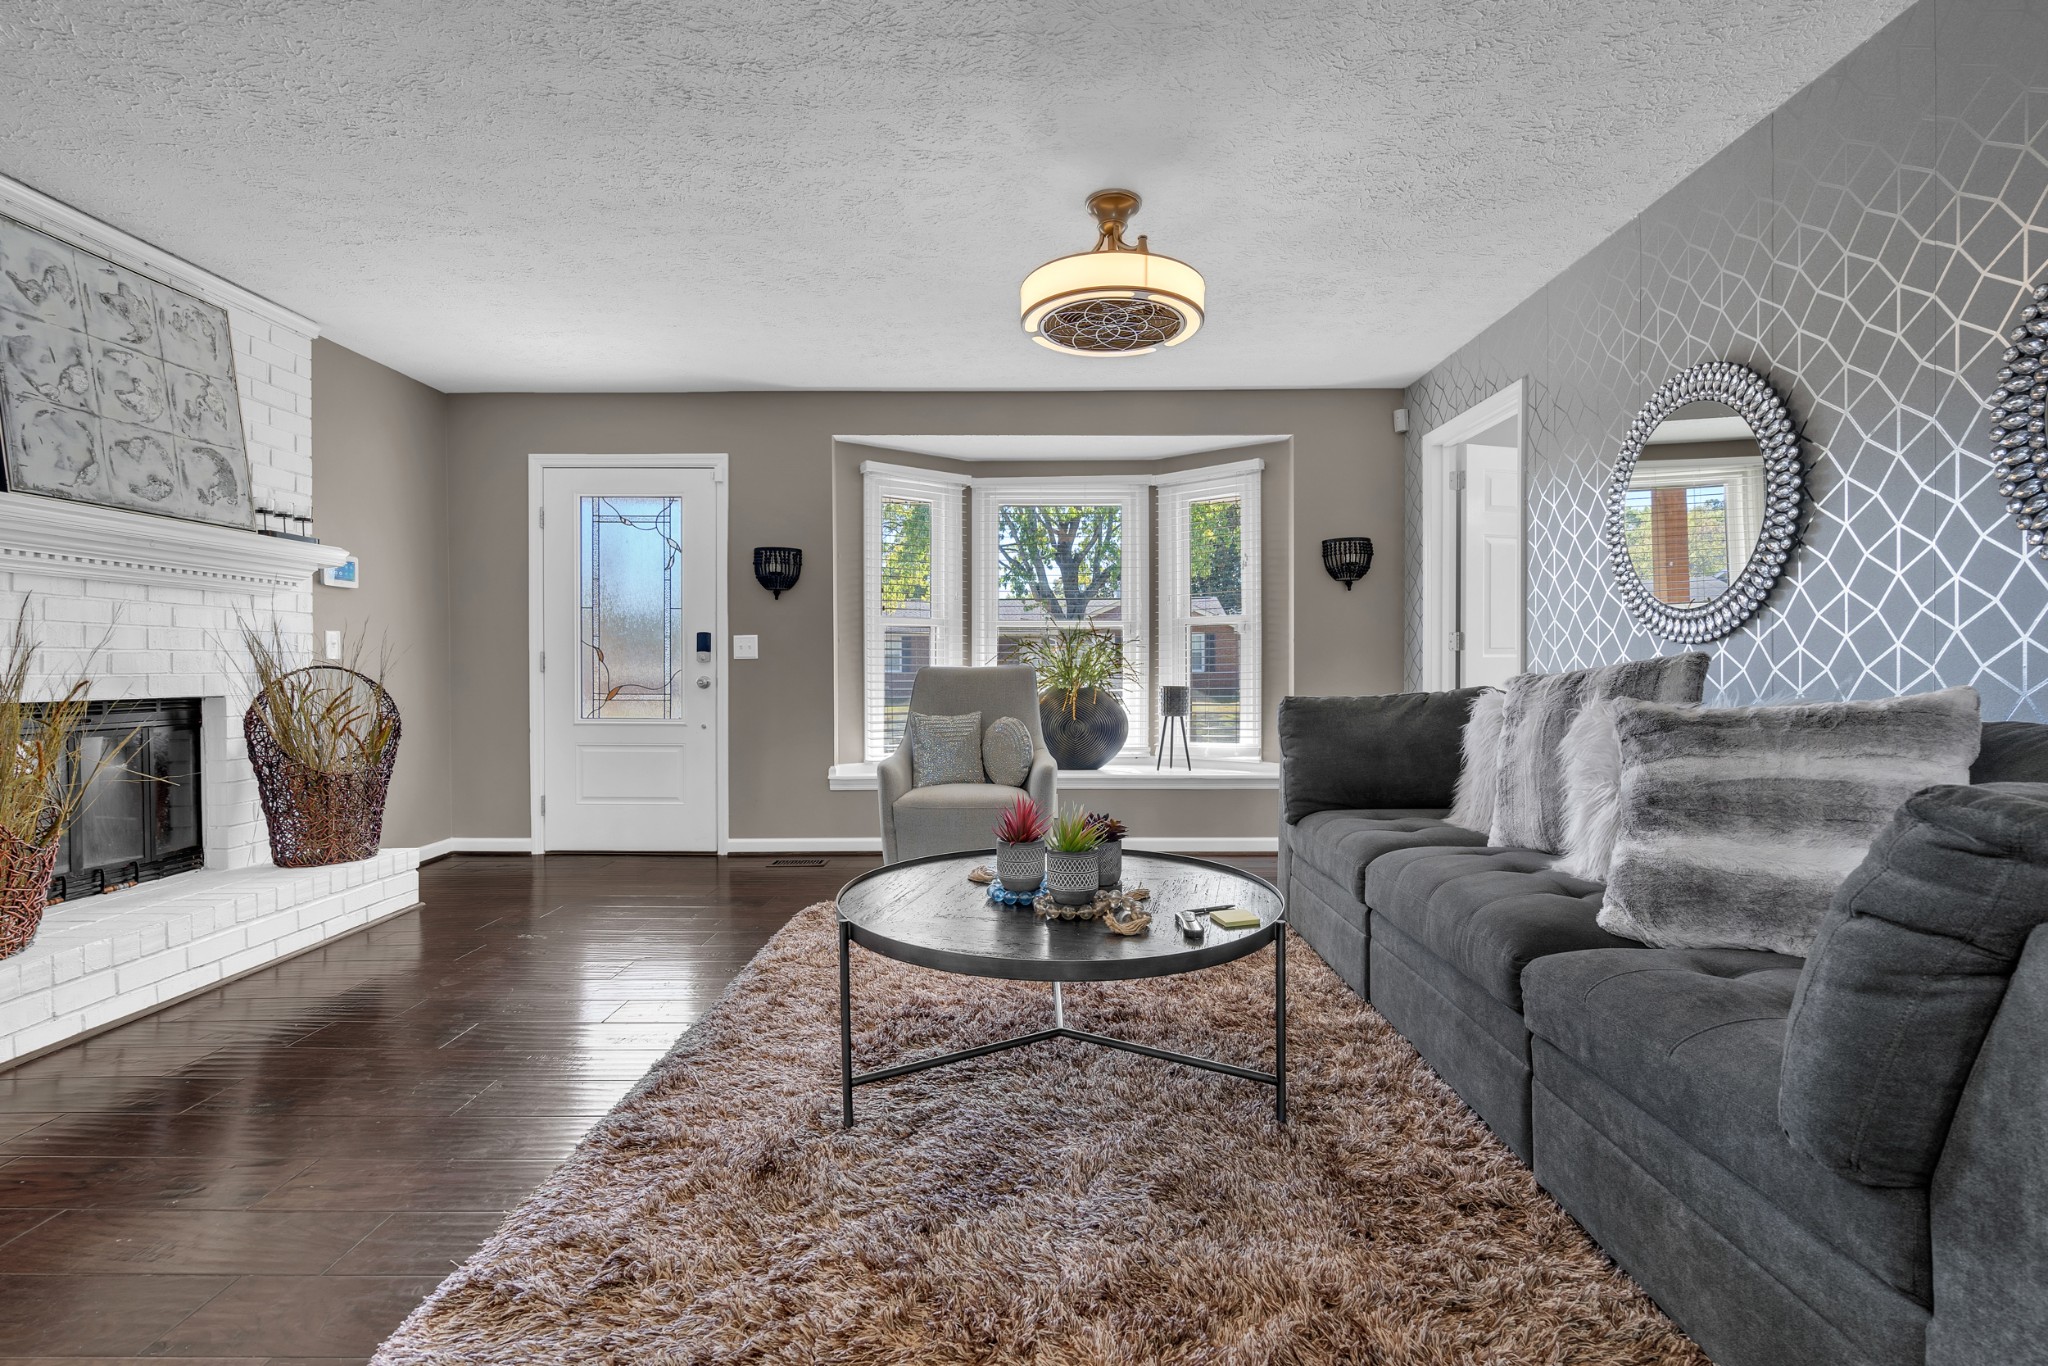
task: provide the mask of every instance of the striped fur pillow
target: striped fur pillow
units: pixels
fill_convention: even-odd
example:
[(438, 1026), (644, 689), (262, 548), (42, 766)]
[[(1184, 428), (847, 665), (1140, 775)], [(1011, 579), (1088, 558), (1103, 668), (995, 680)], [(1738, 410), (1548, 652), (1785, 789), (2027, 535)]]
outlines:
[(1689, 653), (1554, 674), (1524, 674), (1511, 679), (1506, 687), (1498, 763), (1496, 796), (1488, 838), (1490, 845), (1560, 853), (1564, 847), (1564, 791), (1560, 767), (1560, 747), (1568, 729), (1586, 704), (1604, 698), (1631, 698), (1661, 702), (1696, 703), (1701, 700), (1709, 656)]
[(1907, 797), (1929, 785), (1966, 783), (1981, 736), (1979, 695), (1968, 687), (1875, 701), (1700, 709), (1634, 701), (1611, 704), (1621, 752), (1621, 810), (1599, 925), (1611, 932), (1668, 948), (1753, 948), (1804, 956), (1836, 890)]

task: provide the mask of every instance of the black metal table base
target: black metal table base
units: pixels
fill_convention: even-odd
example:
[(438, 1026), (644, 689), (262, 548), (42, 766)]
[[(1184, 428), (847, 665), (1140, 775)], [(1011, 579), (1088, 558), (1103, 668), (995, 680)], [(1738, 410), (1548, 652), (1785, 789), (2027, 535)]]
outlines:
[(1286, 1124), (1286, 938), (1284, 925), (1275, 933), (1275, 999), (1274, 1020), (1275, 1070), (1270, 1073), (1154, 1047), (1066, 1026), (1061, 982), (1054, 982), (1054, 1026), (1024, 1035), (856, 1074), (852, 1065), (851, 928), (843, 921), (840, 926), (841, 1056), (843, 1128), (854, 1126), (854, 1088), (1049, 1040), (1067, 1038), (1186, 1065), (1272, 1086), (1275, 1091), (1274, 1111), (1276, 1124)]

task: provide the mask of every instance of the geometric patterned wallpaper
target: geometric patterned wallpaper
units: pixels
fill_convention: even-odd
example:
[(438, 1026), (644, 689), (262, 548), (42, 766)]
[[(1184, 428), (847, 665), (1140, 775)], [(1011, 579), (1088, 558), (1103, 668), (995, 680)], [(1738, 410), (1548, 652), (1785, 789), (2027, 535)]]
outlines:
[(2032, 283), (2048, 280), (2048, 1), (1923, 0), (1637, 218), (1408, 388), (1407, 665), (1410, 687), (1420, 680), (1420, 435), (1518, 379), (1528, 382), (1527, 668), (1572, 668), (1679, 649), (1636, 629), (1609, 586), (1600, 536), (1601, 490), (1634, 412), (1670, 372), (1709, 359), (1743, 362), (1774, 381), (1800, 430), (1810, 493), (1803, 542), (1762, 611), (1711, 650), (1708, 700), (1723, 703), (1890, 695), (1969, 683), (1981, 691), (1985, 719), (2048, 720), (2048, 562), (2027, 556), (1992, 475), (1984, 400), (1996, 383), (2004, 336)]

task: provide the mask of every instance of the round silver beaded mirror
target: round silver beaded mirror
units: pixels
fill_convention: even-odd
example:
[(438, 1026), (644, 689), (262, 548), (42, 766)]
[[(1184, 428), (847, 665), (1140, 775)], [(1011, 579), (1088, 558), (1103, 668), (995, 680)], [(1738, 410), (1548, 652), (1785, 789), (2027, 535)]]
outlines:
[(1696, 644), (1725, 637), (1755, 613), (1779, 578), (1798, 538), (1805, 477), (1794, 426), (1780, 396), (1764, 377), (1738, 363), (1708, 362), (1675, 373), (1658, 388), (1632, 422), (1606, 490), (1604, 538), (1616, 589), (1635, 622), (1660, 637)]
[(2048, 424), (2044, 424), (2044, 407), (2048, 407), (2048, 282), (2034, 287), (2030, 301), (2022, 307), (2017, 324), (2010, 331), (1997, 386), (1987, 400), (1992, 416), (1992, 457), (1998, 466), (1999, 491), (2022, 533), (2027, 552), (2048, 560)]

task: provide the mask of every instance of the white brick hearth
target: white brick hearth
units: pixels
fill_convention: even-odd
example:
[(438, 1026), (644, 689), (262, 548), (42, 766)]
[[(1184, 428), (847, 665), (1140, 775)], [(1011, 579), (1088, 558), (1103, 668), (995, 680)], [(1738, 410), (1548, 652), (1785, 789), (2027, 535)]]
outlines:
[(209, 869), (53, 907), (31, 947), (0, 965), (0, 1064), (100, 1029), (319, 944), (416, 904), (418, 851), (396, 848), (363, 862), (288, 871), (267, 864), (225, 872)]
[[(142, 886), (52, 906), (34, 945), (0, 964), (0, 1063), (72, 1038), (299, 951), (417, 903), (417, 850), (385, 850), (376, 859), (327, 869), (283, 870), (269, 863), (267, 836), (239, 725), (252, 689), (238, 624), (278, 625), (309, 658), (312, 642), (312, 574), (346, 552), (228, 529), (0, 492), (0, 607), (10, 618), (27, 594), (43, 648), (39, 687), (60, 691), (85, 665), (97, 699), (201, 697), (205, 868)], [(229, 312), (252, 485), (259, 506), (312, 514), (311, 358), (315, 324), (0, 176), (0, 211), (144, 274), (215, 301)]]

